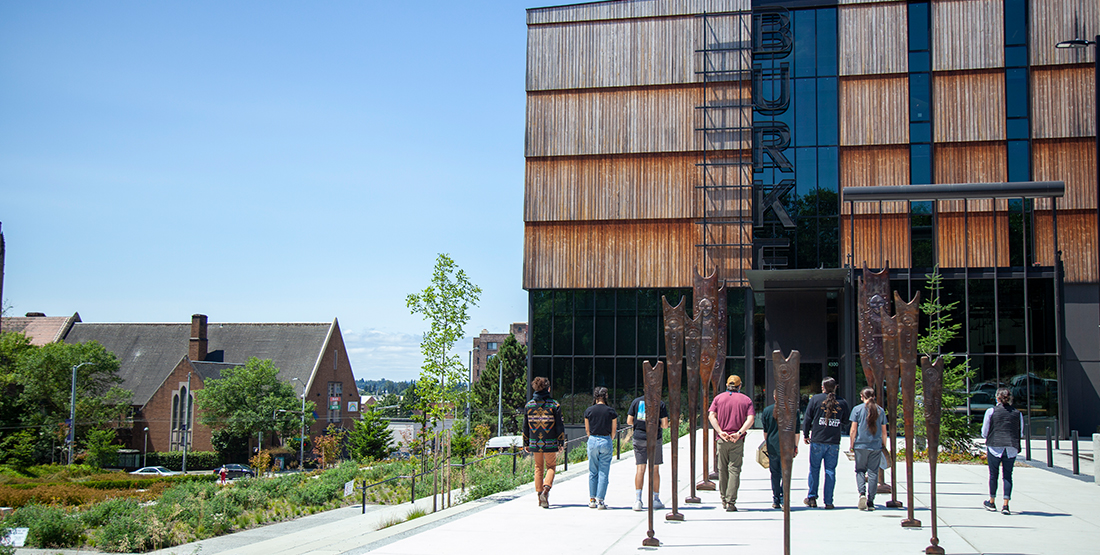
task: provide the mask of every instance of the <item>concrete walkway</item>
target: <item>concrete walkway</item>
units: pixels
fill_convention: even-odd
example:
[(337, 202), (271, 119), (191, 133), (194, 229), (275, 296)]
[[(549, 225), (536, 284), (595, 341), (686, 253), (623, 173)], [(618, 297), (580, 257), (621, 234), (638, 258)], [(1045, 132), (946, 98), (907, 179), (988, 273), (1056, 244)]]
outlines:
[[(769, 474), (746, 453), (736, 514), (721, 510), (717, 492), (700, 492), (703, 504), (684, 506), (681, 501), (687, 493), (687, 441), (682, 441), (680, 493), (683, 522), (664, 521), (665, 510), (654, 514), (655, 535), (661, 542), (661, 548), (642, 548), (648, 527), (647, 513), (632, 511), (634, 466), (630, 453), (611, 465), (607, 512), (588, 509), (587, 465), (573, 465), (556, 479), (549, 510), (539, 508), (530, 485), (379, 530), (382, 521), (406, 515), (413, 506), (369, 507), (365, 516), (358, 507), (350, 507), (287, 522), (163, 550), (163, 554), (279, 555), (286, 554), (477, 554), (523, 550), (536, 546), (562, 553), (634, 553), (651, 550), (679, 553), (726, 553), (731, 548), (747, 548), (749, 553), (783, 553), (783, 511), (771, 509)], [(1100, 543), (1100, 487), (1088, 480), (1017, 463), (1011, 516), (986, 511), (981, 504), (987, 494), (987, 468), (979, 465), (938, 465), (938, 536), (947, 553), (1052, 554), (1093, 552)], [(791, 517), (792, 553), (841, 554), (862, 553), (922, 553), (932, 535), (927, 464), (915, 464), (915, 516), (925, 527), (907, 530), (899, 525), (908, 511), (883, 507), (890, 495), (878, 495), (876, 512), (857, 511), (853, 463), (842, 454), (837, 467), (836, 510), (804, 507), (809, 447), (804, 445), (794, 463)], [(671, 507), (669, 465), (664, 465), (662, 500)], [(899, 464), (898, 499), (905, 501), (904, 463)], [(746, 442), (751, 449), (760, 443), (762, 433), (753, 430)], [(56, 553), (60, 551), (19, 549), (17, 554)], [(1033, 452), (1034, 464), (1045, 466), (1045, 456)], [(417, 502), (430, 508), (431, 498)]]

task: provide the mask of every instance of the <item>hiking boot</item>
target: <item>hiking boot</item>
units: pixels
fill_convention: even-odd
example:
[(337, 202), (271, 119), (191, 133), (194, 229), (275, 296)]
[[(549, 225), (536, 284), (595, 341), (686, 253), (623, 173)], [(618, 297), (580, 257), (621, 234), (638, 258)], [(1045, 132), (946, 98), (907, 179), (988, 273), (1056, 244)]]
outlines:
[(548, 503), (548, 501), (546, 497), (544, 492), (539, 492), (538, 495), (538, 505), (541, 507), (546, 507)]
[(540, 495), (540, 506), (543, 508), (549, 508), (548, 496), (550, 491), (550, 486), (544, 486), (543, 491)]
[(986, 499), (983, 503), (984, 506), (987, 510), (995, 512), (997, 510), (994, 502), (987, 500)]
[(816, 498), (812, 498), (808, 497), (804, 499), (804, 504), (808, 507), (812, 508), (816, 508), (817, 507), (817, 503)]
[(859, 500), (858, 502), (858, 506), (859, 510), (867, 510), (868, 505), (867, 501), (867, 497), (863, 495), (861, 495)]

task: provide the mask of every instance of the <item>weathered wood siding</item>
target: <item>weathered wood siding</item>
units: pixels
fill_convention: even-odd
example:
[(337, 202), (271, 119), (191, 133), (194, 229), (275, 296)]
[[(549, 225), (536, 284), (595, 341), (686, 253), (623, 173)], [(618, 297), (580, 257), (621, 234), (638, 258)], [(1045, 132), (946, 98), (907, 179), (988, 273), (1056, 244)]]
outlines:
[[(1095, 282), (1100, 278), (1097, 273), (1098, 263), (1097, 225), (1095, 211), (1059, 211), (1057, 213), (1058, 239), (1058, 249), (1062, 251), (1062, 258), (1065, 270), (1065, 282), (1070, 283)], [(1035, 254), (1041, 265), (1047, 266), (1052, 265), (1054, 260), (1053, 235), (1051, 212), (1044, 211), (1036, 213), (1036, 223)]]
[[(527, 105), (526, 156), (591, 155), (660, 152), (676, 152), (702, 150), (703, 133), (694, 129), (702, 125), (702, 111), (695, 108), (702, 100), (702, 89), (697, 84), (674, 87), (529, 93)], [(748, 149), (752, 137), (746, 133), (728, 139), (723, 146), (727, 149)], [(729, 119), (751, 123), (751, 106), (740, 110), (741, 116), (737, 117), (729, 110)], [(750, 92), (747, 85), (738, 89), (747, 98)]]
[(525, 230), (525, 254), (523, 288), (528, 289), (557, 288), (599, 288), (680, 287), (692, 283), (692, 269), (697, 263), (700, 250), (694, 247), (700, 233), (692, 222), (633, 222), (551, 223), (528, 223)]
[[(908, 214), (856, 214), (855, 219), (854, 233), (855, 251), (852, 260), (860, 267), (865, 260), (870, 268), (883, 268), (888, 261), (890, 268), (910, 267), (911, 253), (910, 229)], [(852, 252), (852, 222), (850, 216), (842, 216), (840, 229), (841, 259), (848, 260), (848, 254)]]
[(932, 13), (932, 42), (933, 70), (938, 71), (963, 70), (1004, 67), (1004, 11), (1003, 0), (940, 0), (931, 3)]
[(935, 229), (937, 250), (937, 265), (945, 268), (1009, 266), (1009, 231), (1008, 218), (1006, 212), (998, 212), (996, 219), (990, 211), (963, 213), (937, 213)]
[(846, 78), (839, 81), (840, 127), (840, 145), (869, 145), (904, 144), (909, 142), (909, 115), (908, 76), (880, 77)]
[[(855, 186), (890, 186), (905, 185), (910, 182), (910, 158), (908, 146), (878, 146), (880, 147), (841, 148), (839, 161), (840, 169), (840, 182), (842, 195), (845, 188)], [(900, 201), (888, 202), (860, 202), (856, 203), (842, 202), (841, 213), (846, 215), (850, 213), (853, 206), (857, 215), (885, 213), (908, 213), (908, 203)]]
[(1035, 139), (1096, 136), (1094, 67), (1090, 66), (1070, 66), (1032, 69), (1031, 76), (1033, 105), (1032, 110), (1032, 134)]
[(839, 69), (840, 75), (855, 75), (905, 73), (908, 69), (908, 32), (906, 3), (896, 3), (884, 4), (866, 4), (842, 6), (838, 9)]
[(689, 15), (704, 12), (712, 13), (740, 11), (747, 11), (751, 9), (751, 0), (620, 0), (527, 9), (527, 25), (651, 17), (659, 17)]
[(948, 73), (933, 75), (934, 133), (936, 142), (951, 142), (1004, 140), (1006, 135), (1005, 75), (1003, 71), (988, 72)]
[(1096, 47), (1064, 49), (1058, 49), (1053, 46), (1059, 42), (1076, 38), (1093, 39), (1100, 31), (1100, 3), (1095, 0), (1029, 0), (1029, 56), (1031, 65), (1042, 65), (1076, 63), (1094, 63)]
[[(1032, 168), (1034, 179), (1038, 181), (1064, 181), (1066, 185), (1065, 195), (1057, 200), (1057, 210), (1092, 209), (1097, 208), (1097, 170), (1095, 144), (1094, 139), (1037, 140), (1032, 142)], [(1050, 209), (1050, 199), (1037, 199), (1036, 208), (1042, 210)]]
[[(1007, 181), (1007, 149), (1005, 143), (936, 144), (934, 155), (934, 175), (936, 183), (994, 183)], [(989, 199), (937, 201), (938, 212), (987, 211), (993, 210), (993, 201)], [(998, 210), (1007, 210), (1007, 200), (998, 200)]]
[[(694, 52), (708, 45), (749, 42), (750, 38), (750, 15), (746, 14), (708, 17), (706, 29), (700, 17), (630, 19), (561, 25), (532, 26), (528, 32), (527, 65), (527, 91), (588, 88), (675, 84), (701, 82), (702, 55)], [(751, 70), (751, 58), (748, 49), (720, 56), (712, 55), (713, 69), (744, 71)]]

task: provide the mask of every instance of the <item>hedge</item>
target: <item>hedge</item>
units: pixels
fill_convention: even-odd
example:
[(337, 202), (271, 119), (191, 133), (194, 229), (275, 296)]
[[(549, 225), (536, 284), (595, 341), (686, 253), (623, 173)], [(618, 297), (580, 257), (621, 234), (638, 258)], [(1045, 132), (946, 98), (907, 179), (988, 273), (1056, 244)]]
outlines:
[[(188, 470), (213, 470), (221, 465), (221, 460), (217, 453), (212, 451), (189, 451), (187, 455)], [(173, 451), (171, 452), (149, 452), (145, 461), (145, 466), (163, 466), (176, 471), (182, 470), (182, 463), (183, 451)]]

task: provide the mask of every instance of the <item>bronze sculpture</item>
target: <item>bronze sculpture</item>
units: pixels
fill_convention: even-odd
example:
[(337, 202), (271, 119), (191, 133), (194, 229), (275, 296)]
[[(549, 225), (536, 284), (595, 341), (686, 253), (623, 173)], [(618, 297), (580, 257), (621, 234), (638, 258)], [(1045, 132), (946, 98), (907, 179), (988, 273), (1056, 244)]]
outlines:
[(660, 412), (664, 366), (664, 362), (659, 362), (654, 366), (648, 361), (644, 361), (643, 365), (644, 385), (644, 395), (647, 411), (651, 415), (657, 415), (657, 418), (647, 417), (645, 425), (647, 441), (646, 445), (648, 480), (648, 525), (647, 538), (643, 540), (642, 545), (649, 547), (657, 547), (661, 543), (654, 536), (653, 509), (653, 478), (657, 470), (655, 464), (656, 450), (662, 448), (662, 443), (658, 438), (661, 423)]
[(936, 474), (941, 416), (943, 363), (942, 358), (937, 356), (935, 362), (931, 362), (927, 356), (921, 358), (923, 392), (926, 434), (930, 475), (930, 487), (932, 532), (931, 545), (924, 550), (927, 555), (942, 555), (946, 552), (939, 545), (937, 532)]
[(797, 434), (795, 429), (800, 398), (798, 386), (800, 359), (800, 351), (792, 350), (790, 355), (784, 359), (780, 350), (775, 350), (772, 354), (775, 389), (775, 402), (774, 415), (779, 433), (780, 455), (782, 468), (784, 523), (784, 554), (789, 555), (790, 551), (790, 493), (792, 464), (797, 447)]
[(701, 503), (701, 499), (696, 494), (695, 470), (696, 466), (696, 429), (699, 413), (699, 403), (700, 375), (699, 371), (701, 346), (700, 337), (700, 319), (698, 315), (693, 319), (687, 319), (685, 313), (684, 329), (687, 382), (688, 380), (689, 457), (690, 461), (689, 472), (690, 496), (685, 499), (685, 503)]
[(886, 507), (897, 508), (903, 505), (897, 500), (896, 489), (897, 416), (899, 384), (901, 379), (898, 355), (899, 349), (899, 332), (897, 322), (894, 317), (889, 315), (887, 307), (883, 305), (880, 309), (882, 330), (884, 361), (884, 378), (886, 382), (886, 394), (887, 400), (886, 411), (888, 422), (889, 442), (890, 446), (888, 455), (891, 473), (891, 481), (890, 486), (891, 500), (886, 503)]
[[(885, 363), (884, 342), (882, 329), (883, 308), (885, 307), (888, 315), (889, 285), (889, 271), (887, 267), (876, 273), (870, 271), (864, 261), (862, 276), (858, 281), (858, 318), (860, 358), (867, 384), (876, 390), (876, 395), (881, 394), (885, 371)], [(894, 489), (885, 485), (884, 473), (879, 471), (878, 493)]]
[[(718, 288), (714, 304), (715, 322), (715, 329), (713, 337), (713, 350), (714, 354), (713, 367), (710, 377), (711, 385), (710, 389), (714, 396), (718, 395), (724, 377), (727, 336), (727, 289), (723, 286)], [(715, 463), (709, 478), (718, 479), (717, 458), (717, 439), (714, 435), (712, 445), (712, 459)]]
[(672, 482), (671, 489), (672, 511), (665, 516), (666, 520), (682, 521), (684, 517), (678, 510), (678, 435), (681, 410), (681, 374), (683, 358), (685, 310), (683, 298), (674, 308), (669, 304), (666, 298), (662, 296), (664, 319), (666, 354), (669, 390), (669, 409), (671, 424), (673, 428), (671, 438), (671, 466)]
[[(700, 275), (697, 266), (694, 270), (694, 285), (693, 292), (695, 304), (695, 318), (699, 319), (700, 335), (700, 360), (699, 373), (702, 390), (703, 403), (700, 409), (700, 416), (706, 413), (715, 361), (717, 354), (715, 342), (716, 328), (716, 314), (715, 307), (718, 289), (717, 282), (717, 269), (705, 278)], [(708, 468), (710, 428), (704, 416), (702, 426), (703, 450), (703, 460), (701, 480), (696, 486), (697, 490), (715, 491), (715, 484), (711, 481)]]
[(914, 425), (917, 343), (917, 331), (920, 295), (918, 290), (912, 301), (905, 303), (897, 292), (893, 292), (896, 315), (891, 319), (896, 323), (897, 333), (897, 359), (901, 374), (901, 381), (906, 452), (907, 516), (901, 523), (903, 527), (921, 527), (921, 522), (914, 517), (914, 478), (913, 474), (914, 452)]

